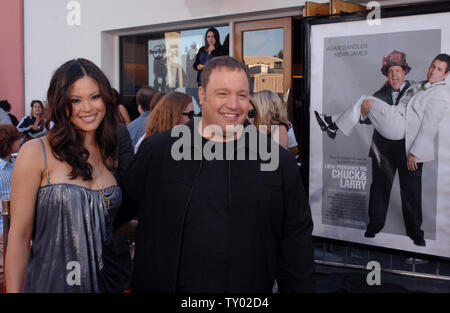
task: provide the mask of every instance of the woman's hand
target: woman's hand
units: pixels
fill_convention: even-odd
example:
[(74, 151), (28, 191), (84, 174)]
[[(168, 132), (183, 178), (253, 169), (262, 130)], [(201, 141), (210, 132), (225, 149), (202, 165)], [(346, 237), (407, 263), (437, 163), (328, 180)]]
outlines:
[(34, 124), (28, 127), (34, 130), (39, 130), (39, 128), (40, 130), (39, 125), (42, 119), (40, 117), (36, 117)]

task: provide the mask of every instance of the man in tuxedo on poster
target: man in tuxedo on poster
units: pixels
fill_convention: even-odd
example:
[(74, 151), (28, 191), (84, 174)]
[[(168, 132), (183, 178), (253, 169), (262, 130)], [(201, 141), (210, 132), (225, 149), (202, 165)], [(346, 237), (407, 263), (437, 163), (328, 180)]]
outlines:
[[(422, 211), (422, 192), (421, 187), (422, 163), (417, 163), (417, 169), (412, 171), (408, 170), (407, 165), (407, 157), (405, 149), (405, 139), (395, 140), (387, 139), (374, 129), (369, 155), (372, 159), (372, 183), (370, 188), (369, 205), (369, 222), (365, 233), (365, 237), (372, 238), (384, 227), (388, 208), (390, 195), (395, 174), (398, 170), (400, 186), (402, 210), (404, 218), (407, 234), (414, 242), (416, 245), (424, 246), (425, 244), (423, 231), (412, 221), (416, 218), (416, 213)], [(412, 83), (404, 78), (411, 69), (407, 62), (405, 53), (393, 50), (389, 55), (384, 57), (381, 71), (388, 79), (388, 83), (379, 90), (375, 92), (373, 96), (380, 99), (391, 105), (398, 105), (402, 98)]]

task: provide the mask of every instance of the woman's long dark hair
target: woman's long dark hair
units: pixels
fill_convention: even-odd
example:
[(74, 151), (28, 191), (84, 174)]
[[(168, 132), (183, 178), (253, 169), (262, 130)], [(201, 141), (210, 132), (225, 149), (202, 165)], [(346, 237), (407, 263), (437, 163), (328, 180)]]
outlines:
[(217, 29), (213, 27), (212, 27), (208, 29), (205, 34), (205, 44), (204, 48), (205, 50), (208, 49), (209, 44), (208, 46), (207, 36), (208, 32), (212, 32), (216, 41), (215, 45), (215, 49), (221, 49), (222, 47), (220, 41), (220, 37), (219, 33)]
[(101, 154), (103, 163), (110, 171), (115, 172), (117, 167), (118, 153), (116, 132), (117, 122), (116, 118), (117, 114), (117, 108), (110, 84), (103, 72), (93, 63), (85, 59), (75, 59), (65, 63), (56, 70), (51, 80), (47, 95), (48, 106), (46, 127), (49, 129), (50, 121), (54, 121), (54, 126), (48, 131), (48, 139), (52, 152), (56, 159), (68, 163), (72, 169), (70, 175), (73, 180), (79, 176), (86, 180), (92, 180), (92, 174), (93, 170), (92, 166), (88, 163), (89, 153), (83, 145), (83, 139), (82, 132), (73, 125), (70, 120), (72, 113), (72, 108), (70, 96), (71, 88), (78, 79), (88, 76), (95, 80), (98, 84), (101, 97), (105, 104), (106, 109), (106, 113), (102, 121), (95, 132), (95, 142), (98, 146)]

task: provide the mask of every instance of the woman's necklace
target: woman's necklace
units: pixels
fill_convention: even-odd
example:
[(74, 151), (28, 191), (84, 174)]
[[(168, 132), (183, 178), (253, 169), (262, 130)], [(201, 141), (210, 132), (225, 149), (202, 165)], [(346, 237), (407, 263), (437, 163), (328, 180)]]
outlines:
[[(97, 154), (98, 159), (98, 167), (99, 175), (101, 182), (103, 188), (99, 189), (99, 191), (101, 195), (106, 206), (106, 208), (110, 208), (111, 204), (110, 202), (105, 195), (104, 190), (105, 190), (105, 186), (104, 183), (103, 178), (100, 171), (101, 163), (100, 161), (101, 159), (99, 151)], [(99, 187), (98, 184), (97, 186)]]
[[(104, 193), (104, 189), (105, 188), (101, 189), (101, 194), (103, 199), (106, 206), (106, 208), (110, 208), (111, 204), (109, 200), (107, 198)], [(103, 181), (102, 179), (102, 183), (103, 185)]]

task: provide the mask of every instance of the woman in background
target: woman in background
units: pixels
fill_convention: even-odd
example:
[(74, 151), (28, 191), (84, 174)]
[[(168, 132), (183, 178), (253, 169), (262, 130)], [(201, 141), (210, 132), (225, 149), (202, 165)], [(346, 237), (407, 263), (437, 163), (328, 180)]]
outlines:
[(220, 42), (220, 37), (219, 33), (216, 28), (212, 27), (207, 30), (205, 34), (205, 45), (198, 50), (197, 54), (196, 59), (193, 65), (193, 68), (198, 71), (197, 76), (197, 82), (198, 86), (201, 86), (201, 76), (203, 68), (207, 61), (212, 58), (218, 56), (225, 55)]
[(251, 124), (252, 123), (257, 129), (259, 125), (259, 109), (257, 104), (253, 98), (251, 96), (249, 100), (249, 105), (248, 116), (247, 118)]
[(122, 103), (121, 105), (121, 98), (120, 94), (116, 89), (112, 88), (112, 90), (118, 109), (118, 113), (119, 121), (127, 126), (131, 121), (130, 117), (126, 108)]
[(23, 288), (23, 292), (84, 292), (121, 292), (120, 274), (116, 256), (112, 248), (112, 225), (116, 211), (121, 204), (122, 194), (114, 175), (118, 165), (117, 119), (117, 108), (110, 84), (101, 70), (93, 63), (84, 59), (76, 59), (67, 62), (57, 69), (51, 80), (47, 96), (49, 107), (49, 119), (55, 123), (46, 137), (28, 141), (20, 150), (12, 176), (11, 191), (11, 224), (5, 264), (7, 292), (20, 292)]
[(169, 92), (157, 103), (147, 120), (146, 130), (146, 134), (141, 137), (135, 147), (135, 152), (137, 152), (141, 143), (145, 138), (160, 132), (171, 129), (177, 125), (184, 124), (194, 117), (194, 108), (193, 106), (192, 97), (180, 92)]
[[(275, 92), (268, 90), (264, 90), (254, 94), (253, 98), (256, 103), (259, 110), (259, 131), (267, 131), (267, 133), (275, 136), (274, 140), (278, 142), (282, 147), (286, 148), (288, 136), (289, 123), (287, 117), (287, 111), (283, 104), (281, 99)], [(275, 133), (273, 133), (272, 126), (279, 125)]]
[(17, 126), (17, 129), (22, 133), (26, 135), (27, 140), (40, 137), (45, 135), (47, 131), (45, 127), (44, 112), (44, 107), (43, 103), (39, 100), (32, 100), (31, 105), (32, 112), (30, 116), (26, 116), (22, 118), (22, 119)]

